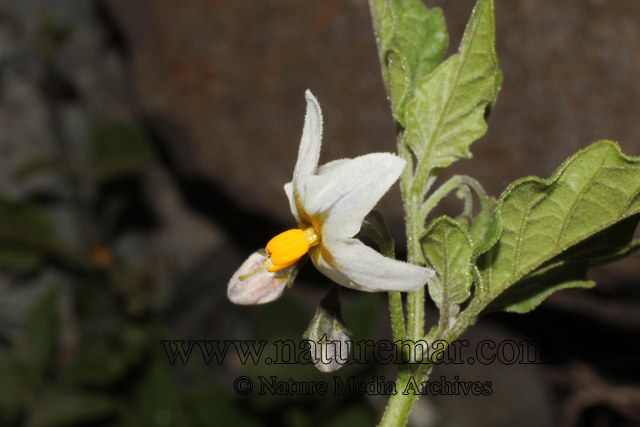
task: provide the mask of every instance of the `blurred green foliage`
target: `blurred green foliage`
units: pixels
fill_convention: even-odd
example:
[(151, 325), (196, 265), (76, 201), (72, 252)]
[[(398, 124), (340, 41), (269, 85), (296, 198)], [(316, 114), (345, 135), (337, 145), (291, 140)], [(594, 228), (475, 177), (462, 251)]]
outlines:
[[(36, 179), (49, 179), (56, 183), (45, 190), (55, 193), (44, 200), (25, 191), (19, 199), (0, 193), (0, 273), (16, 279), (13, 286), (28, 286), (54, 272), (57, 282), (42, 286), (23, 321), (20, 332), (7, 338), (9, 345), (0, 345), (0, 427), (156, 426), (161, 427), (232, 426), (348, 426), (373, 425), (375, 416), (363, 397), (355, 400), (332, 396), (239, 396), (233, 393), (227, 377), (213, 382), (202, 359), (194, 355), (186, 366), (171, 366), (160, 342), (169, 334), (156, 305), (157, 289), (150, 259), (122, 260), (112, 250), (119, 238), (140, 231), (127, 222), (127, 215), (138, 207), (139, 197), (132, 188), (155, 165), (157, 156), (143, 130), (131, 123), (104, 120), (93, 123), (82, 148), (65, 140), (63, 117), (58, 112), (64, 102), (54, 89), (65, 84), (54, 63), (59, 50), (75, 33), (73, 27), (46, 14), (27, 38), (42, 61), (43, 95), (48, 103), (52, 126), (51, 133), (58, 150), (54, 153), (36, 153), (12, 172), (16, 185), (27, 186)], [(311, 316), (286, 297), (258, 310), (255, 335), (267, 340), (290, 339), (298, 343)], [(309, 365), (244, 365), (232, 361), (216, 368), (227, 376), (280, 375), (284, 379), (333, 381)], [(362, 298), (346, 317), (357, 338), (369, 333), (379, 301), (372, 295)], [(53, 214), (57, 209), (71, 214), (74, 230), (62, 230)], [(362, 364), (343, 368), (343, 376), (368, 374)]]
[[(88, 142), (90, 154), (85, 164), (70, 168), (66, 159), (37, 157), (29, 161), (13, 175), (23, 183), (42, 173), (56, 173), (72, 180), (90, 183), (91, 189), (61, 200), (71, 210), (82, 210), (75, 217), (90, 224), (76, 223), (83, 240), (72, 244), (58, 234), (49, 211), (35, 200), (12, 200), (0, 194), (0, 270), (26, 281), (53, 267), (72, 283), (72, 316), (76, 323), (77, 342), (70, 348), (63, 338), (61, 286), (54, 284), (32, 306), (21, 335), (8, 349), (0, 350), (0, 427), (122, 426), (259, 426), (276, 424), (290, 427), (372, 425), (375, 417), (365, 399), (345, 402), (339, 395), (238, 397), (228, 388), (207, 380), (205, 367), (196, 350), (185, 368), (189, 381), (179, 384), (159, 342), (168, 334), (154, 307), (155, 287), (149, 265), (123, 262), (112, 254), (110, 247), (117, 236), (108, 231), (125, 216), (132, 198), (124, 191), (100, 192), (105, 184), (145, 173), (154, 163), (154, 151), (142, 132), (131, 124), (102, 122), (92, 129)], [(259, 309), (255, 335), (272, 342), (281, 339), (299, 342), (310, 314), (286, 297)], [(311, 365), (237, 364), (230, 367), (237, 374), (251, 377), (276, 375), (285, 380), (333, 382), (333, 378), (319, 372)], [(353, 306), (346, 318), (357, 340), (369, 335), (375, 322), (376, 306), (381, 302), (373, 295), (366, 295)], [(345, 378), (354, 375), (366, 380), (366, 365), (345, 366), (339, 376)], [(272, 345), (262, 358), (275, 357)], [(103, 231), (81, 235), (82, 228)], [(99, 202), (102, 210), (92, 209)]]

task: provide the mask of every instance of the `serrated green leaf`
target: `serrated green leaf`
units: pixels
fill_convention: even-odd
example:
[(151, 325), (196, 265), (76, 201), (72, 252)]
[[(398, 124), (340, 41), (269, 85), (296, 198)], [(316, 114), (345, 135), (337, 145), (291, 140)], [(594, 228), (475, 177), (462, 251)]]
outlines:
[(618, 259), (633, 252), (636, 248), (631, 240), (640, 219), (640, 213), (624, 219), (608, 228), (599, 232), (561, 253), (521, 279), (492, 301), (483, 313), (501, 310), (522, 313), (532, 310), (555, 291), (571, 288), (589, 288), (595, 286), (594, 282), (587, 280), (586, 273), (589, 267)]
[[(458, 53), (444, 62), (432, 73), (418, 81), (414, 97), (406, 106), (406, 139), (411, 149), (418, 159), (418, 168), (428, 172), (436, 168), (444, 168), (459, 159), (472, 157), (467, 147), (486, 132), (487, 126), (484, 119), (486, 106), (494, 100), (498, 73), (498, 63), (495, 51), (495, 35), (493, 2), (489, 0), (479, 0), (468, 24)], [(429, 175), (424, 173), (415, 175)]]
[(96, 181), (111, 179), (124, 175), (141, 173), (153, 162), (155, 154), (151, 145), (140, 129), (130, 124), (115, 122), (104, 122), (95, 126), (91, 133), (91, 153), (89, 174)]
[(421, 0), (370, 0), (370, 5), (382, 69), (383, 78), (391, 99), (393, 115), (399, 123), (404, 123), (404, 108), (407, 101), (411, 99), (418, 80), (432, 72), (442, 59), (448, 43), (448, 37), (442, 12), (439, 8), (427, 9)]
[[(638, 218), (630, 218), (640, 212), (640, 158), (633, 158), (623, 155), (616, 144), (610, 141), (600, 141), (570, 157), (547, 181), (533, 176), (514, 182), (501, 196), (496, 212), (501, 217), (502, 233), (497, 243), (477, 260), (486, 294), (483, 298), (486, 304), (545, 263), (555, 258), (554, 262), (586, 261), (591, 257), (600, 257), (627, 249)], [(552, 290), (568, 286), (566, 279), (564, 284), (548, 282), (546, 287)], [(554, 275), (566, 278), (560, 264)], [(525, 304), (533, 304), (534, 300), (529, 299)], [(550, 293), (545, 291), (543, 298)]]
[(429, 293), (440, 310), (440, 328), (448, 328), (459, 312), (459, 305), (468, 299), (470, 295), (471, 277), (470, 269), (473, 251), (473, 243), (466, 230), (453, 219), (446, 217), (442, 217), (433, 221), (420, 240), (427, 263), (436, 270), (436, 275), (428, 284)]

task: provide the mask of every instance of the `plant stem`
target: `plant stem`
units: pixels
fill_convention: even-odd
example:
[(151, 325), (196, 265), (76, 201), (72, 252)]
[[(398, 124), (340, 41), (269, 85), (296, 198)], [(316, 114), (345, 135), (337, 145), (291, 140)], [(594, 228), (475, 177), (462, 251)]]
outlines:
[[(424, 262), (419, 243), (419, 239), (422, 228), (422, 224), (416, 219), (416, 214), (419, 214), (421, 191), (414, 191), (413, 187), (413, 168), (414, 168), (412, 155), (408, 147), (404, 142), (404, 137), (402, 129), (397, 130), (399, 154), (408, 162), (400, 179), (400, 185), (405, 211), (405, 217), (407, 237), (408, 257), (408, 262), (417, 265), (424, 265)], [(408, 293), (407, 304), (407, 338), (414, 340), (418, 340), (424, 335), (424, 288), (420, 288), (419, 290)]]
[[(372, 210), (365, 219), (374, 219), (378, 226), (379, 230), (367, 221), (363, 222), (363, 231), (370, 236), (374, 241), (378, 245), (379, 249), (384, 256), (395, 259), (395, 251), (394, 242), (384, 218), (380, 212), (376, 210)], [(389, 295), (389, 304), (394, 342), (406, 339), (406, 329), (402, 301), (400, 292), (392, 291), (388, 293)]]
[(391, 396), (388, 403), (381, 421), (378, 427), (404, 427), (408, 422), (409, 416), (418, 397), (419, 396), (411, 392), (407, 394), (403, 394), (412, 378), (412, 373), (405, 365), (404, 370), (401, 366), (396, 384), (396, 394)]
[(389, 305), (391, 317), (392, 329), (394, 342), (402, 340), (403, 341), (407, 338), (406, 333), (403, 309), (402, 303), (401, 296), (400, 292), (392, 291), (388, 293), (389, 297)]
[[(424, 218), (420, 220), (420, 213), (423, 185), (416, 191), (413, 181), (413, 160), (410, 150), (403, 141), (403, 130), (397, 129), (399, 154), (408, 162), (400, 180), (401, 192), (404, 204), (407, 232), (408, 262), (418, 265), (424, 265), (425, 261), (420, 248), (419, 238), (423, 228)], [(422, 364), (416, 372), (410, 365), (399, 365), (399, 372), (396, 384), (396, 394), (391, 396), (380, 424), (383, 427), (401, 427), (406, 425), (413, 407), (419, 395), (410, 392), (406, 394), (403, 393), (410, 381), (414, 380), (419, 384), (427, 373), (427, 368)], [(415, 341), (420, 340), (424, 334), (424, 286), (416, 291), (408, 293), (407, 302), (407, 321), (406, 338)], [(397, 335), (399, 331), (396, 327), (399, 322), (397, 313), (402, 313), (402, 304), (400, 294), (392, 292), (390, 296), (391, 317), (394, 330), (394, 340), (398, 339)]]
[(464, 185), (472, 188), (478, 194), (483, 210), (486, 209), (489, 203), (489, 198), (480, 184), (473, 178), (463, 175), (456, 175), (452, 177), (435, 191), (421, 206), (419, 216), (423, 223), (430, 211), (445, 197), (453, 190)]
[(381, 421), (378, 427), (404, 427), (408, 423), (409, 417), (415, 403), (420, 395), (419, 390), (415, 390), (414, 386), (420, 387), (421, 383), (427, 379), (432, 364), (420, 364), (417, 369), (411, 369), (410, 365), (400, 365), (399, 375), (396, 384), (396, 394), (392, 395), (388, 403)]

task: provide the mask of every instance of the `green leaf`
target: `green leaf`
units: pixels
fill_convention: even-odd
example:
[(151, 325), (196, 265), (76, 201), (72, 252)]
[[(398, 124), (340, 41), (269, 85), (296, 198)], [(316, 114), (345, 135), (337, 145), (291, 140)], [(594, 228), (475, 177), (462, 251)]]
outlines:
[(487, 105), (485, 110), (484, 119), (487, 120), (490, 115), (497, 100), (498, 95), (503, 81), (503, 73), (498, 68), (494, 82), (494, 97)]
[(404, 123), (404, 107), (407, 101), (412, 98), (418, 80), (432, 72), (442, 59), (448, 43), (448, 37), (442, 12), (439, 8), (427, 9), (421, 0), (370, 0), (370, 4), (384, 81), (391, 98), (392, 108), (394, 116), (398, 122)]
[(91, 148), (90, 174), (95, 181), (102, 181), (115, 178), (119, 176), (140, 173), (147, 169), (154, 159), (154, 150), (140, 129), (130, 124), (114, 122), (104, 122), (95, 126), (92, 131), (91, 138), (92, 150)]
[(589, 267), (598, 264), (609, 262), (627, 255), (638, 249), (631, 240), (640, 219), (640, 214), (636, 214), (621, 221), (599, 232), (561, 253), (521, 279), (492, 301), (483, 313), (500, 310), (523, 313), (531, 310), (541, 303), (546, 297), (557, 290), (577, 287), (588, 288), (595, 286), (594, 282), (587, 280), (586, 273)]
[(587, 279), (586, 274), (589, 265), (588, 261), (567, 261), (544, 266), (526, 276), (501, 294), (487, 306), (483, 314), (495, 311), (504, 311), (524, 313), (534, 309), (545, 299), (554, 292), (562, 289), (575, 288), (590, 288), (596, 285)]
[(440, 330), (448, 328), (459, 312), (460, 305), (470, 297), (471, 275), (470, 270), (473, 251), (473, 243), (466, 230), (453, 219), (446, 217), (441, 217), (432, 222), (421, 239), (422, 248), (428, 264), (436, 270), (436, 275), (428, 284), (429, 293), (440, 310)]
[(609, 255), (595, 258), (590, 261), (590, 266), (597, 266), (607, 264), (635, 254), (640, 252), (640, 239), (637, 239), (630, 242), (628, 246), (623, 248), (617, 252)]
[(415, 175), (426, 177), (434, 169), (446, 167), (458, 159), (471, 157), (468, 147), (486, 132), (487, 126), (484, 119), (485, 111), (496, 95), (496, 79), (499, 78), (497, 57), (495, 51), (495, 35), (493, 1), (489, 0), (479, 0), (468, 24), (458, 54), (452, 56), (428, 76), (421, 79), (417, 84), (415, 96), (406, 106), (406, 139), (411, 149), (418, 159), (418, 168), (423, 170)]
[(624, 219), (613, 225), (597, 233), (585, 240), (575, 245), (557, 257), (563, 260), (603, 260), (613, 256), (628, 252), (633, 244), (632, 240), (635, 231), (640, 220), (640, 214), (636, 214)]
[(471, 238), (475, 245), (479, 245), (484, 242), (486, 237), (488, 237), (488, 233), (492, 224), (495, 207), (497, 202), (495, 198), (491, 197), (490, 196), (488, 206), (484, 206), (480, 213), (473, 219), (469, 232)]
[[(497, 243), (479, 259), (477, 264), (482, 276), (482, 284), (485, 291), (481, 304), (487, 304), (511, 287), (515, 288), (504, 296), (510, 303), (494, 303), (514, 311), (525, 311), (533, 307), (554, 290), (571, 286), (591, 286), (584, 279), (584, 275), (576, 273), (577, 263), (591, 259), (597, 260), (627, 251), (632, 247), (631, 238), (637, 224), (640, 210), (640, 158), (633, 158), (623, 155), (616, 144), (610, 141), (600, 141), (579, 152), (569, 159), (547, 180), (534, 177), (524, 178), (512, 184), (501, 196), (496, 212), (502, 223), (502, 233)], [(547, 262), (554, 268), (545, 268), (529, 275)], [(525, 292), (524, 288), (536, 290)], [(520, 295), (518, 302), (514, 295)]]

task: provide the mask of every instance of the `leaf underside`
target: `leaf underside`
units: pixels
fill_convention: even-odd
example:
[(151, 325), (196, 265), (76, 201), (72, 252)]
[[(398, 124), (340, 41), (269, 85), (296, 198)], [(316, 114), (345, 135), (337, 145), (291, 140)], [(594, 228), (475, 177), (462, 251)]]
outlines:
[(616, 144), (610, 141), (601, 141), (590, 146), (571, 157), (547, 180), (529, 176), (513, 183), (501, 196), (496, 209), (500, 216), (502, 232), (496, 244), (478, 258), (477, 265), (481, 274), (481, 301), (485, 304), (497, 299), (487, 307), (487, 311), (502, 310), (522, 312), (532, 309), (554, 290), (570, 287), (590, 287), (594, 284), (586, 279), (586, 270), (590, 265), (635, 249), (636, 244), (631, 240), (639, 219), (640, 205), (640, 158), (632, 158), (624, 155)]
[(422, 248), (430, 266), (435, 269), (436, 275), (428, 284), (429, 293), (439, 309), (443, 326), (448, 326), (450, 319), (458, 315), (459, 305), (469, 298), (471, 282), (470, 263), (473, 251), (473, 243), (468, 233), (453, 219), (446, 217), (442, 217), (433, 221), (421, 239)]

